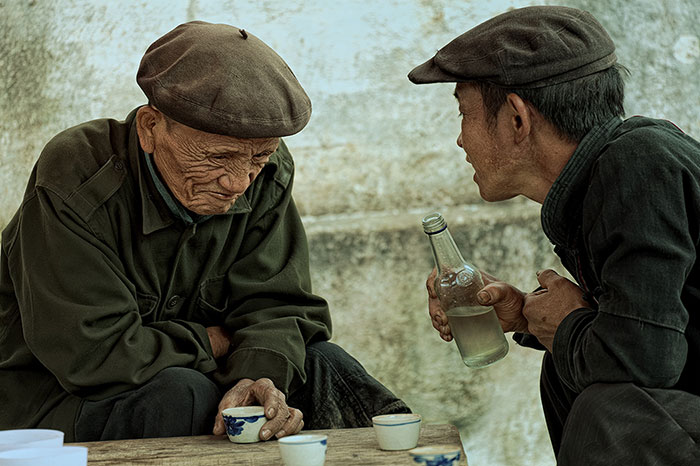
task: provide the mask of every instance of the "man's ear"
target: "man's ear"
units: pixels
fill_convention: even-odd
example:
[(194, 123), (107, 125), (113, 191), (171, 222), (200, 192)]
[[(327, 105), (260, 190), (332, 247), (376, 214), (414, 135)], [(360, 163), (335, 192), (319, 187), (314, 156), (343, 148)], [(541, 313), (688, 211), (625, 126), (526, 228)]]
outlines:
[(153, 154), (155, 147), (154, 129), (159, 120), (162, 116), (158, 110), (148, 105), (146, 105), (139, 108), (136, 115), (136, 126), (140, 144), (142, 149), (146, 152)]
[(520, 143), (529, 136), (532, 129), (532, 114), (530, 108), (527, 104), (521, 97), (514, 93), (509, 93), (506, 102), (506, 107), (509, 113), (509, 122), (512, 128), (513, 137), (516, 144)]

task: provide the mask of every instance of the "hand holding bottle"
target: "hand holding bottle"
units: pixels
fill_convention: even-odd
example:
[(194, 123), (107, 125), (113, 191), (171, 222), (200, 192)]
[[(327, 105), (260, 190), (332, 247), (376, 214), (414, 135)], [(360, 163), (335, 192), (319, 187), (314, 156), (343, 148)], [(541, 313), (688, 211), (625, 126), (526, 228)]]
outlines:
[(477, 295), (480, 304), (493, 306), (504, 332), (528, 332), (528, 322), (523, 313), (524, 300), (527, 295), (512, 285), (500, 280), (493, 276), (482, 271), (482, 275), (485, 285)]
[(477, 296), (484, 286), (483, 277), (478, 268), (463, 258), (453, 239), (441, 214), (434, 213), (424, 217), (422, 221), (424, 231), (428, 235), (436, 266), (434, 281), (428, 280), (429, 300), (429, 307), (434, 327), (441, 333), (441, 337), (447, 341), (455, 340), (464, 364), (470, 367), (484, 367), (502, 359), (508, 352), (509, 346), (493, 307), (489, 305), (482, 305)]
[[(527, 332), (528, 323), (522, 313), (525, 294), (512, 285), (502, 281), (487, 273), (482, 271), (482, 275), (485, 285), (477, 295), (480, 305), (493, 306), (504, 332)], [(434, 287), (437, 271), (435, 267), (426, 282), (428, 293), (429, 312), (433, 326), (440, 334), (441, 338), (448, 342), (453, 340), (447, 317), (441, 306)]]
[(440, 336), (444, 341), (449, 342), (453, 339), (450, 328), (448, 323), (448, 319), (440, 304), (439, 298), (436, 293), (434, 285), (437, 274), (437, 268), (433, 268), (432, 272), (429, 276), (426, 282), (426, 286), (428, 291), (428, 301), (429, 313), (433, 327), (440, 333)]

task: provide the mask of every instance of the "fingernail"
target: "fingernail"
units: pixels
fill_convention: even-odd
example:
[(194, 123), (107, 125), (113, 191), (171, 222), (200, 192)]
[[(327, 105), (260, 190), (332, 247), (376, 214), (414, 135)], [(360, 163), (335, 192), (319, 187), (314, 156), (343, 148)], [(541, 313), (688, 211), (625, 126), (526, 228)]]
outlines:
[(283, 430), (281, 430), (275, 435), (278, 439), (285, 436), (286, 434), (287, 433)]
[(266, 429), (265, 428), (262, 432), (262, 437), (265, 441), (266, 440), (271, 436), (271, 434), (270, 430)]
[(269, 408), (267, 412), (267, 416), (268, 418), (272, 418), (274, 417), (276, 412), (275, 408)]
[(482, 290), (477, 293), (477, 299), (480, 305), (481, 304), (488, 304), (490, 301), (490, 296), (487, 292)]

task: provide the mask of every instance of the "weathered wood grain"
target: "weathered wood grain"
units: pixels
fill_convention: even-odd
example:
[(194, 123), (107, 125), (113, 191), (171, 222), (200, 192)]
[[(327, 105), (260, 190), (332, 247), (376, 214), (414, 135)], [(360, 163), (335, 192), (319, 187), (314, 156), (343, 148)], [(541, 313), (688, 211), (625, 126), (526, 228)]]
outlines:
[[(270, 441), (251, 444), (236, 444), (229, 442), (225, 436), (211, 436), (203, 436), (92, 442), (69, 444), (88, 447), (88, 464), (96, 466), (129, 465), (202, 465), (278, 466), (282, 464), (277, 441)], [(374, 466), (391, 465), (415, 465), (407, 451), (383, 451), (379, 448), (372, 428), (359, 428), (310, 431), (303, 432), (328, 434), (328, 447), (325, 464), (329, 466), (340, 465)], [(461, 445), (458, 429), (451, 425), (422, 425), (418, 446), (436, 445), (440, 444)], [(466, 458), (464, 454), (459, 466), (467, 466)]]

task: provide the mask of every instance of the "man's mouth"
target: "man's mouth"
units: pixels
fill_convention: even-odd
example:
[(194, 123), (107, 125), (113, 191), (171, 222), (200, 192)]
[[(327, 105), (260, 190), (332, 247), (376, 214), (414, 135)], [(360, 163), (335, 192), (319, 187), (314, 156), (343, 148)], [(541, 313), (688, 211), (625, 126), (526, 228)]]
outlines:
[(236, 200), (239, 196), (239, 194), (233, 193), (229, 193), (211, 192), (212, 196), (225, 201), (229, 201)]

